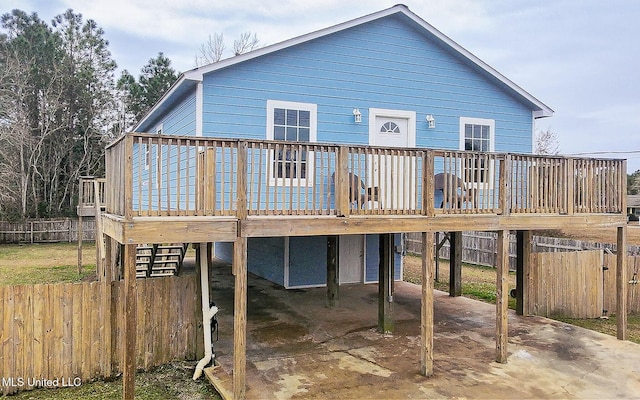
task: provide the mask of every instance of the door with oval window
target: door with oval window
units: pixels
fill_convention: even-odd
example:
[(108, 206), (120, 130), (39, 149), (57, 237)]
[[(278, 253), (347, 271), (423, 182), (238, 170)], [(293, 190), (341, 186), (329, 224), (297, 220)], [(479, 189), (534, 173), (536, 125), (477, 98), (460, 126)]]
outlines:
[[(417, 174), (415, 157), (408, 156), (397, 150), (392, 150), (370, 155), (368, 162), (367, 187), (377, 187), (379, 193), (378, 198), (379, 204), (372, 204), (371, 207), (388, 210), (409, 209), (416, 209), (416, 178)], [(372, 145), (399, 149), (397, 148), (415, 147), (416, 139), (416, 114), (412, 111), (380, 109), (371, 108), (369, 112), (369, 143)]]

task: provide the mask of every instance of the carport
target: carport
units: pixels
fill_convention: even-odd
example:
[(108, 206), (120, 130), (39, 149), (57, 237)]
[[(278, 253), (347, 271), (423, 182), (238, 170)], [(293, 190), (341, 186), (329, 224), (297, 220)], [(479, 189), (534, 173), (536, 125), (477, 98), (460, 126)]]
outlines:
[[(508, 313), (508, 363), (495, 363), (496, 342), (496, 309), (494, 305), (459, 297), (451, 297), (445, 292), (434, 291), (434, 350), (433, 375), (427, 380), (421, 374), (420, 347), (421, 311), (421, 286), (396, 281), (394, 291), (394, 335), (378, 334), (378, 285), (361, 285), (341, 286), (339, 304), (332, 308), (327, 308), (327, 288), (289, 290), (249, 274), (247, 289), (246, 397), (255, 399), (278, 398), (550, 398), (640, 398), (640, 345), (544, 318), (518, 316), (511, 309)], [(233, 277), (230, 266), (216, 263), (212, 270), (212, 298), (219, 308), (219, 339), (213, 343), (218, 367), (204, 371), (219, 391), (230, 396), (233, 359)]]

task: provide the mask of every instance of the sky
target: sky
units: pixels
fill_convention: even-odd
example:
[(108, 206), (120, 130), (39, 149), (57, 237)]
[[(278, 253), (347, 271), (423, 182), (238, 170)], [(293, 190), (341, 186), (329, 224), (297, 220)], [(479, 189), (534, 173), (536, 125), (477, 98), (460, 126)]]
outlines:
[[(536, 130), (556, 132), (560, 154), (628, 159), (628, 173), (640, 170), (640, 25), (640, 0), (403, 0), (410, 10), (554, 110), (554, 117), (536, 120)], [(248, 31), (257, 34), (261, 45), (269, 45), (390, 7), (401, 1), (367, 0), (281, 0), (269, 2), (261, 0), (2, 0), (1, 14), (17, 8), (27, 12), (36, 12), (45, 22), (69, 8), (96, 22), (105, 32), (113, 58), (122, 72), (124, 68), (137, 77), (144, 65), (162, 51), (172, 62), (174, 68), (181, 72), (194, 68), (195, 57), (201, 45), (214, 33), (223, 33), (228, 50), (241, 33)]]

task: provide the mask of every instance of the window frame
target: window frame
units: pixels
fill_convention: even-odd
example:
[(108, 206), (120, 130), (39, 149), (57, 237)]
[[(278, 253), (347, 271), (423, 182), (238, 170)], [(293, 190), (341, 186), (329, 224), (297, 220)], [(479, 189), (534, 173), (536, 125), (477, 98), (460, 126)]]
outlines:
[[(493, 119), (470, 117), (460, 117), (459, 126), (459, 149), (462, 151), (468, 151), (465, 149), (466, 139), (466, 126), (471, 125), (488, 126), (489, 130), (489, 148), (487, 152), (479, 151), (474, 151), (478, 153), (493, 153), (495, 150), (495, 120)], [(475, 170), (474, 174), (478, 172), (477, 167), (466, 167), (463, 159), (460, 166), (459, 176), (465, 181), (465, 183), (476, 189), (488, 188), (489, 189), (494, 187), (495, 173), (495, 168), (494, 163), (489, 160), (489, 165), (482, 168), (486, 170), (485, 179), (481, 181), (474, 179), (470, 181), (464, 178), (468, 175), (465, 173), (465, 169), (472, 168)]]
[[(267, 115), (266, 130), (266, 140), (274, 140), (274, 113), (275, 109), (279, 109), (305, 111), (309, 112), (309, 142), (295, 142), (284, 140), (284, 142), (313, 144), (317, 142), (317, 104), (276, 100), (267, 100), (267, 104), (266, 111)], [(295, 186), (309, 186), (313, 184), (314, 166), (314, 152), (308, 151), (306, 157), (306, 178), (294, 177), (277, 177), (276, 173), (277, 169), (276, 167), (275, 150), (270, 150), (268, 160), (271, 164), (270, 169), (269, 184), (272, 186), (289, 186), (295, 182)]]

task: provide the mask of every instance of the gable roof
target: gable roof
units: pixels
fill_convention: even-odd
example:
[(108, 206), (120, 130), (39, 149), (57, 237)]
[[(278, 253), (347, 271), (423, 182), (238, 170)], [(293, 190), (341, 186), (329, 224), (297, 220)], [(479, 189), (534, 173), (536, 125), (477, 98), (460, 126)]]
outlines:
[(467, 50), (445, 35), (411, 11), (404, 4), (399, 4), (392, 7), (336, 25), (306, 34), (275, 44), (184, 72), (172, 86), (135, 126), (134, 131), (142, 126), (154, 114), (170, 107), (170, 99), (177, 99), (195, 88), (198, 82), (203, 81), (203, 75), (225, 68), (319, 38), (325, 36), (379, 19), (394, 15), (400, 16), (409, 24), (413, 25), (424, 33), (438, 40), (444, 45), (456, 52), (482, 73), (492, 78), (506, 89), (526, 102), (531, 104), (534, 110), (534, 117), (539, 118), (552, 116), (554, 111), (539, 100)]

